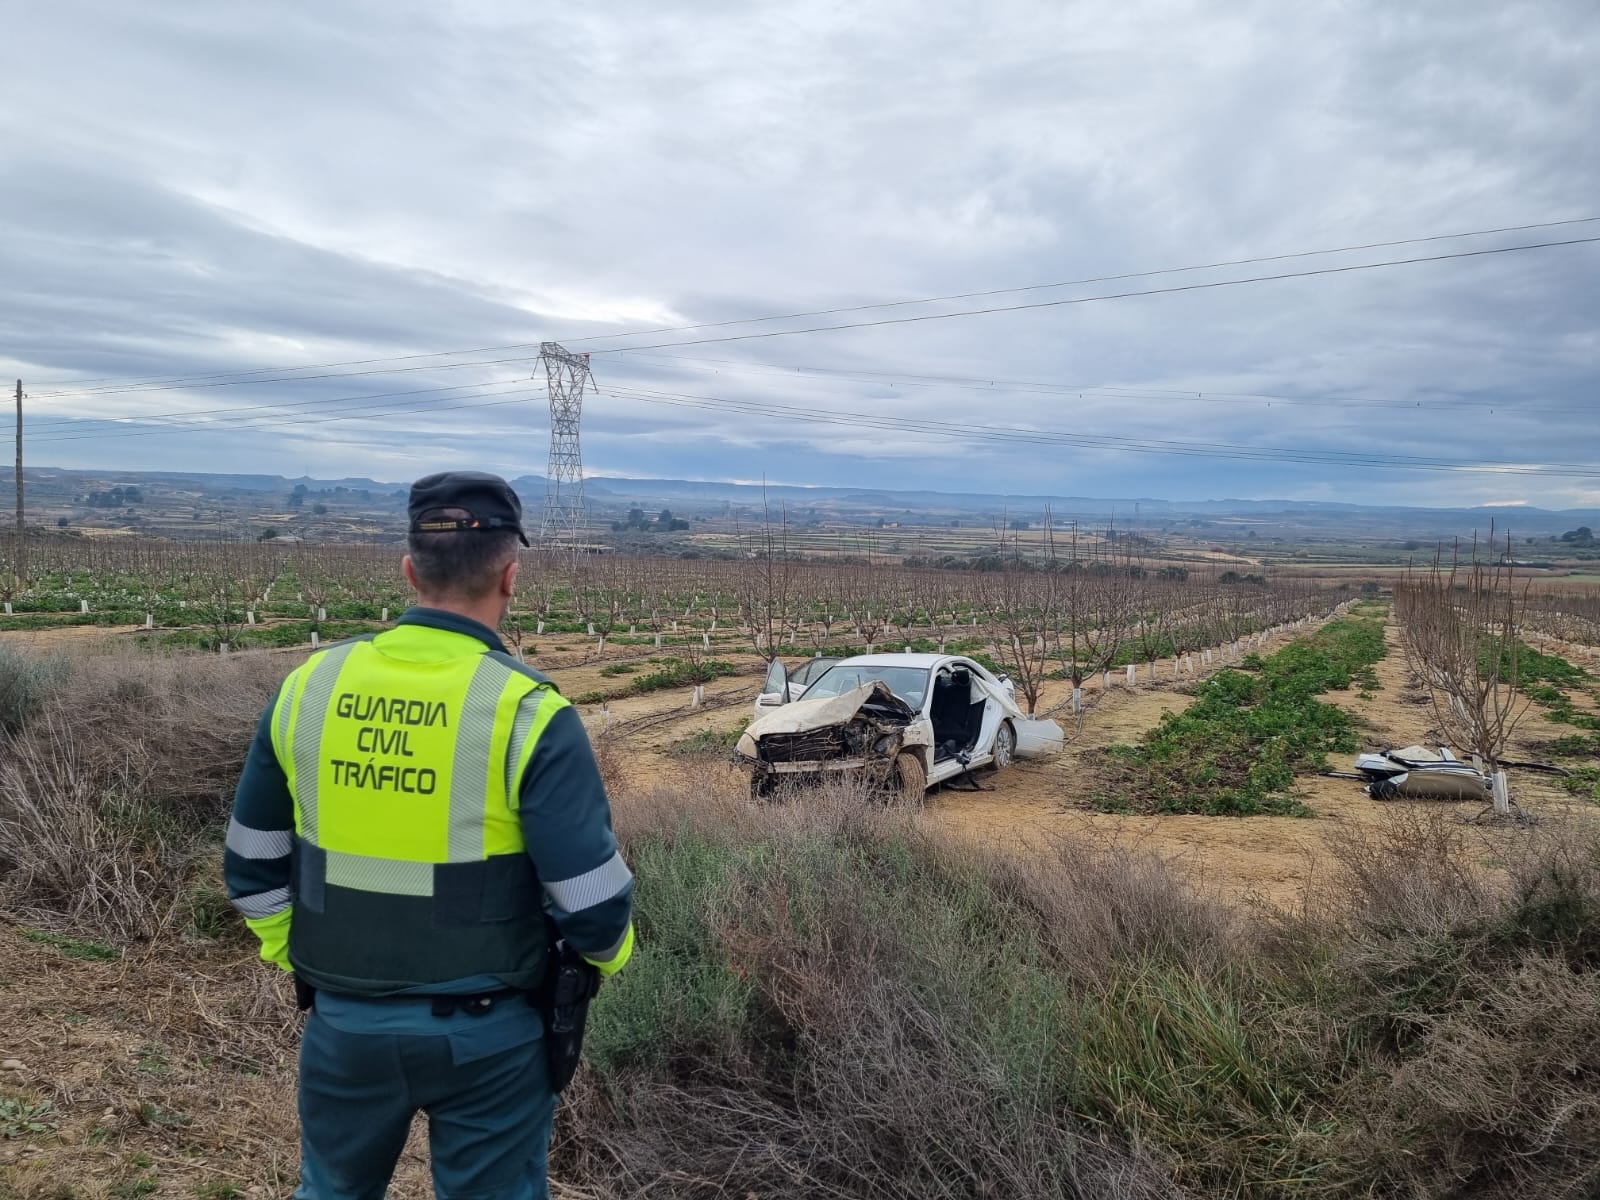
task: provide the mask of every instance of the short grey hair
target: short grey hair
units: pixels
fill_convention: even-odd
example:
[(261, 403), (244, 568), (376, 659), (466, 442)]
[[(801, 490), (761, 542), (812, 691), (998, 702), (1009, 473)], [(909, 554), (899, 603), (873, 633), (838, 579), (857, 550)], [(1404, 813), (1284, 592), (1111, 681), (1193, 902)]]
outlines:
[[(478, 529), (431, 532), (412, 531), (408, 535), (408, 546), (420, 592), (457, 595), (472, 601), (482, 600), (492, 592), (503, 568), (517, 558), (518, 536), (514, 529)], [(442, 509), (435, 515), (453, 518), (471, 517), (464, 509)]]

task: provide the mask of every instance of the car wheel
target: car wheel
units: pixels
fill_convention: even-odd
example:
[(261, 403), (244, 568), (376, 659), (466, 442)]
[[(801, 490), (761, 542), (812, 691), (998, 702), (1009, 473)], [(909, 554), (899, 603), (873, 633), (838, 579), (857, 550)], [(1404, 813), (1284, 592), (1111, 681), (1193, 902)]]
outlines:
[(900, 801), (909, 805), (920, 805), (923, 801), (927, 787), (927, 772), (920, 756), (914, 752), (907, 751), (898, 755), (895, 761), (894, 780)]
[(752, 773), (750, 781), (750, 797), (752, 801), (768, 801), (772, 799), (776, 790), (777, 780), (776, 776), (760, 772)]
[(1016, 737), (1014, 729), (1009, 722), (1002, 722), (996, 733), (992, 753), (993, 765), (996, 771), (1003, 770), (1011, 766), (1015, 757)]

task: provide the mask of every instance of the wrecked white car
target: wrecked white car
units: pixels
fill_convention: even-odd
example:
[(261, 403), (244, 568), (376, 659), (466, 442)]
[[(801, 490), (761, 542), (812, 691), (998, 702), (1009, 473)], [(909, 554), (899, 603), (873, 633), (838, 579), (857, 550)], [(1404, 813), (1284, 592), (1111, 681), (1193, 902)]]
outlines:
[[(767, 796), (782, 779), (816, 779), (835, 773), (855, 773), (917, 802), (929, 788), (983, 766), (1003, 769), (1018, 757), (1040, 757), (1059, 750), (1064, 736), (1056, 722), (1028, 717), (1016, 704), (1010, 684), (966, 657), (933, 654), (881, 654), (842, 659), (817, 676), (799, 699), (779, 704), (749, 726), (736, 746), (735, 755), (751, 772), (751, 795)], [(762, 690), (764, 697), (788, 696), (787, 670), (775, 659)]]

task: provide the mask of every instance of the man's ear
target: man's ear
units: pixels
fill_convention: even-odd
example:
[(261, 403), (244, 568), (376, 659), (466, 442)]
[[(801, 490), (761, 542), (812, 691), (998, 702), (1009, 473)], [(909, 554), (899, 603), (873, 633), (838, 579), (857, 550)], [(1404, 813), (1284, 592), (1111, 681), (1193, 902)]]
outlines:
[(414, 564), (411, 556), (407, 553), (402, 560), (402, 573), (409, 586), (420, 593), (420, 588)]
[(503, 571), (500, 580), (500, 594), (509, 599), (514, 597), (515, 583), (519, 568), (519, 561), (514, 558), (507, 565)]

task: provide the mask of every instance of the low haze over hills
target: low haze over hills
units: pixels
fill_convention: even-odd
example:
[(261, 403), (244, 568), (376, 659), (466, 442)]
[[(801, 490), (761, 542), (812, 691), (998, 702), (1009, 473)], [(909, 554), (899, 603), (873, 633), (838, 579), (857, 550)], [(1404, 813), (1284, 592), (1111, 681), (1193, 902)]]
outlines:
[[(764, 507), (799, 523), (946, 525), (953, 520), (988, 525), (999, 521), (1042, 520), (1047, 508), (1055, 522), (1154, 528), (1182, 524), (1194, 531), (1244, 529), (1277, 536), (1446, 538), (1509, 528), (1518, 536), (1552, 537), (1580, 525), (1600, 525), (1600, 509), (1548, 510), (1530, 506), (1431, 508), (1294, 500), (1217, 498), (1174, 500), (1145, 497), (1095, 497), (959, 491), (822, 487), (666, 479), (595, 477), (585, 480), (586, 500), (594, 518), (603, 523), (639, 506), (653, 511), (667, 505), (683, 516), (760, 521)], [(364, 477), (317, 478), (256, 474), (105, 471), (27, 469), (30, 518), (48, 525), (79, 524), (145, 527), (152, 511), (188, 507), (189, 532), (200, 535), (221, 515), (233, 520), (282, 516), (291, 519), (363, 514), (371, 518), (369, 534), (398, 534), (409, 480), (382, 481)], [(512, 480), (534, 520), (544, 497), (545, 477), (528, 473)], [(117, 506), (115, 489), (132, 487), (139, 501)], [(307, 520), (306, 536), (334, 536), (332, 528), (319, 533), (316, 521)], [(0, 489), (12, 486), (13, 471), (0, 468)]]

